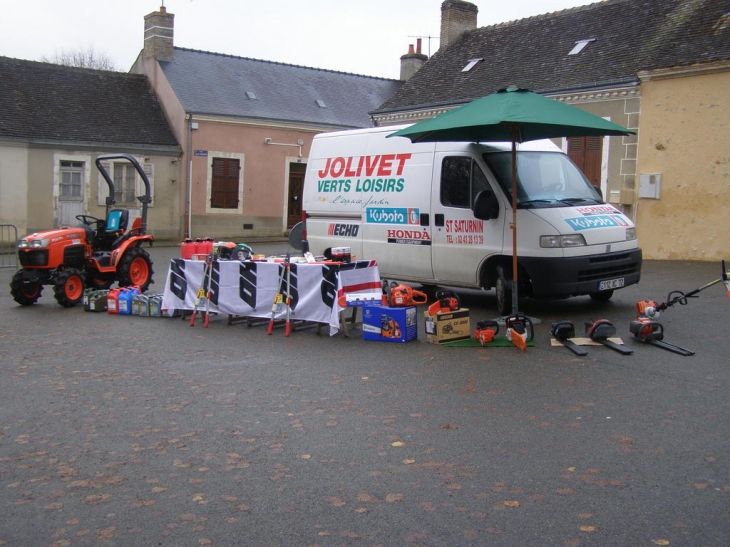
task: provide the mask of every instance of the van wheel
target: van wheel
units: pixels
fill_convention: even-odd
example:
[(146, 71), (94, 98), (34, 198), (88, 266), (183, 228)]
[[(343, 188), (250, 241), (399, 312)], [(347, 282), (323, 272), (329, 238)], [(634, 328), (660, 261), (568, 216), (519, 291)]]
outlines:
[(507, 272), (505, 267), (500, 264), (497, 268), (497, 276), (495, 285), (495, 289), (497, 301), (497, 311), (500, 316), (508, 315), (511, 311), (512, 295), (511, 282), (507, 277)]
[(606, 302), (610, 300), (614, 293), (613, 289), (604, 291), (589, 293), (590, 298), (594, 301), (599, 302)]
[(54, 285), (54, 296), (59, 305), (67, 308), (75, 306), (82, 301), (84, 290), (84, 282), (82, 274), (79, 270), (71, 268), (58, 273)]

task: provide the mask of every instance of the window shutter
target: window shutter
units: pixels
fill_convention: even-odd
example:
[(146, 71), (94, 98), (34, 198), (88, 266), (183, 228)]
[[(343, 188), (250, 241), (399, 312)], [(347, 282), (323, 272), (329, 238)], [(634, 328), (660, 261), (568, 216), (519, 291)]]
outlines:
[(218, 208), (234, 209), (238, 208), (238, 199), (239, 179), (240, 163), (238, 159), (224, 158), (214, 158), (212, 165), (211, 202), (211, 207)]

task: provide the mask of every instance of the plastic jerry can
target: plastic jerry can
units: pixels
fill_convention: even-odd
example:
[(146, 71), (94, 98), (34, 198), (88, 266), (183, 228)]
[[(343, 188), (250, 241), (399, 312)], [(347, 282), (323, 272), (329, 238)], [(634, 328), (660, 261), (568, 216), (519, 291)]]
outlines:
[(162, 295), (152, 295), (149, 300), (149, 317), (162, 317), (162, 310), (161, 306), (162, 302)]
[(188, 260), (191, 259), (196, 250), (196, 245), (191, 238), (186, 238), (181, 245), (181, 258)]
[(134, 296), (140, 294), (139, 287), (126, 287), (121, 289), (119, 294), (118, 301), (118, 313), (122, 315), (132, 315), (132, 308), (133, 300)]
[(108, 313), (113, 314), (119, 314), (119, 299), (120, 289), (116, 288), (110, 290), (107, 296), (107, 309)]
[(107, 290), (97, 290), (89, 303), (89, 311), (100, 312), (107, 311), (107, 299), (109, 291)]

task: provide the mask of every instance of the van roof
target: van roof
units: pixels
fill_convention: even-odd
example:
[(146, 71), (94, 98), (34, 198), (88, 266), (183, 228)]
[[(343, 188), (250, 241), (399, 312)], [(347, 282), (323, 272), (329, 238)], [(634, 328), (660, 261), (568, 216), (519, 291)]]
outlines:
[[(414, 124), (403, 124), (401, 125), (392, 125), (361, 129), (336, 131), (317, 134), (314, 138), (318, 140), (370, 134), (379, 134), (383, 133), (390, 134)], [(551, 139), (543, 139), (541, 140), (529, 141), (518, 144), (517, 149), (524, 151), (561, 151), (560, 147), (555, 144)], [(463, 144), (469, 145), (470, 144), (486, 147), (495, 151), (507, 151), (511, 150), (511, 143), (507, 141), (501, 142), (489, 142), (471, 143), (463, 140)], [(453, 149), (454, 142), (448, 142), (444, 141), (443, 143), (418, 143), (421, 144), (437, 144), (436, 149), (441, 149), (443, 145)], [(410, 140), (405, 137), (398, 137), (391, 140), (395, 143), (401, 140), (406, 141)]]

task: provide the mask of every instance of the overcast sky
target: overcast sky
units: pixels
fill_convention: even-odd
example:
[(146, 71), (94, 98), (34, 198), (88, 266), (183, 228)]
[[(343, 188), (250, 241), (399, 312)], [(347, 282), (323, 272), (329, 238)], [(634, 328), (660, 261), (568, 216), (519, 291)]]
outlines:
[[(423, 54), (437, 51), (442, 0), (74, 0), (0, 0), (0, 55), (31, 60), (51, 59), (64, 51), (93, 51), (107, 56), (118, 70), (128, 71), (143, 47), (143, 16), (159, 9), (162, 4), (175, 16), (174, 46), (266, 60), (388, 78), (399, 78), (400, 56), (408, 52), (408, 47), (419, 36), (423, 36)], [(589, 0), (471, 0), (479, 9), (477, 25), (481, 27), (593, 3)]]

